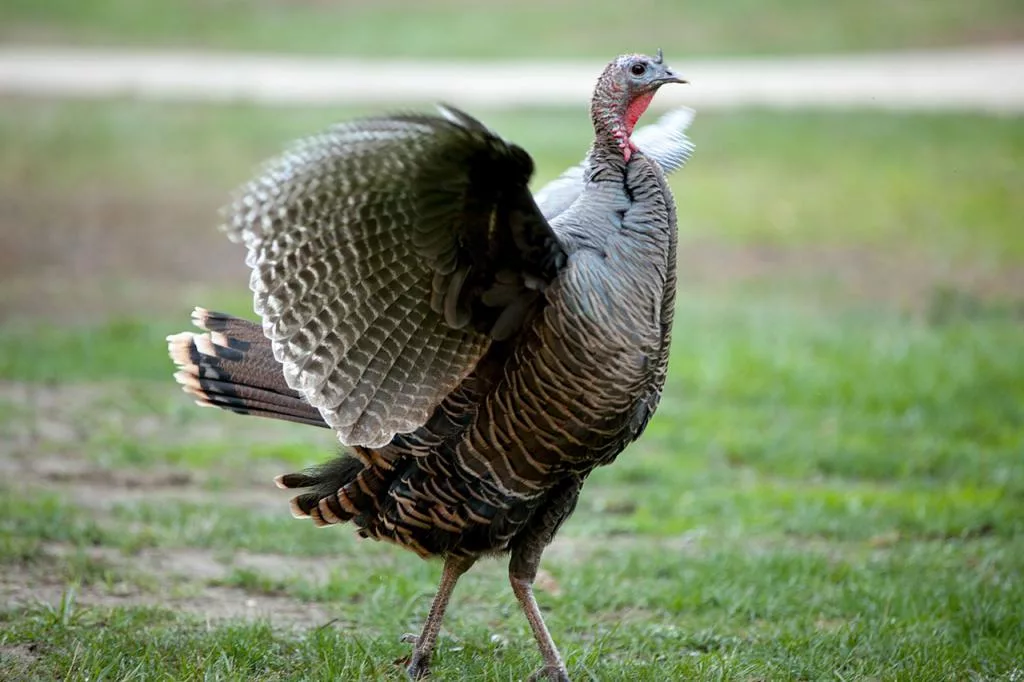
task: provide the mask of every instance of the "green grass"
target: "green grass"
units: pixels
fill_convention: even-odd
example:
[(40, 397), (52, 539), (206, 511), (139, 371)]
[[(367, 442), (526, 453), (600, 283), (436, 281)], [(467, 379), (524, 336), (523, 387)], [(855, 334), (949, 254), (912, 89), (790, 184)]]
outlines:
[[(815, 310), (729, 296), (713, 305), (682, 301), (669, 388), (647, 438), (591, 478), (580, 506), (545, 565), (561, 586), (558, 594), (542, 594), (550, 622), (578, 678), (819, 679), (837, 672), (847, 679), (892, 678), (926, 680), (974, 675), (990, 679), (1009, 675), (1024, 648), (1024, 543), (1024, 361), (1005, 350), (1024, 345), (1024, 326), (1004, 319), (934, 325), (883, 311)], [(41, 643), (41, 657), (25, 674), (189, 679), (205, 676), (318, 679), (328, 676), (398, 679), (389, 662), (404, 654), (396, 635), (415, 627), (427, 604), (437, 568), (389, 547), (291, 520), (282, 505), (252, 506), (229, 496), (252, 465), (287, 467), (322, 458), (331, 446), (328, 434), (296, 428), (249, 451), (241, 418), (187, 409), (169, 381), (135, 387), (142, 400), (97, 399), (90, 411), (165, 422), (163, 442), (135, 442), (132, 436), (87, 438), (75, 456), (112, 471), (167, 467), (190, 472), (208, 498), (200, 502), (165, 497), (117, 502), (105, 510), (83, 513), (76, 503), (50, 492), (5, 491), (0, 516), (5, 562), (29, 571), (51, 563), (41, 547), (56, 542), (82, 551), (99, 545), (121, 553), (121, 567), (64, 559), (60, 579), (102, 592), (113, 582), (141, 583), (149, 591), (163, 579), (143, 581), (131, 558), (141, 550), (207, 550), (222, 558), (227, 574), (207, 584), (314, 604), (342, 622), (302, 633), (269, 629), (266, 623), (229, 623), (209, 629), (187, 614), (134, 607), (88, 606), (56, 621), (50, 605), (7, 614), (0, 643)], [(439, 679), (521, 679), (536, 664), (528, 632), (505, 589), (501, 564), (479, 566), (460, 586), (436, 669)], [(291, 558), (296, 570), (285, 575), (233, 563), (233, 555), (252, 552)], [(153, 374), (167, 370), (158, 348), (136, 349), (151, 359)], [(222, 423), (228, 435), (190, 442), (212, 423)], [(201, 482), (208, 474), (223, 477), (213, 488)], [(116, 456), (119, 442), (133, 453), (127, 460)], [(491, 643), (492, 633), (511, 641), (505, 648)]]
[(626, 5), (613, 0), (503, 3), (447, 0), (427, 4), (405, 0), (288, 3), (282, 0), (202, 2), (198, 0), (135, 2), (128, 0), (95, 0), (91, 2), (8, 0), (0, 9), (0, 36), (8, 40), (105, 44), (192, 46), (256, 50), (285, 50), (372, 57), (545, 58), (606, 58), (627, 50), (651, 50), (660, 45), (669, 56), (700, 54), (750, 54), (939, 46), (1019, 38), (1024, 34), (1024, 18), (1014, 0), (981, 0), (969, 4), (953, 0), (908, 0), (898, 5), (880, 0), (817, 3), (806, 0), (735, 0), (680, 4), (674, 0), (644, 0)]
[[(561, 595), (541, 597), (576, 678), (585, 679), (821, 679), (838, 674), (842, 679), (959, 679), (973, 676), (985, 679), (1008, 679), (1021, 648), (1019, 601), (1024, 594), (1009, 581), (1020, 565), (1008, 552), (1022, 549), (1019, 544), (1004, 550), (990, 545), (920, 547), (843, 558), (806, 550), (753, 554), (738, 548), (696, 557), (665, 551), (645, 556), (638, 552), (608, 552), (594, 558), (593, 568), (567, 568)], [(370, 599), (354, 601), (338, 593), (335, 608), (343, 622), (296, 635), (273, 630), (264, 623), (236, 623), (210, 629), (199, 622), (160, 608), (117, 607), (109, 610), (36, 608), (4, 624), (9, 641), (32, 641), (45, 631), (49, 665), (36, 670), (60, 676), (123, 679), (400, 679), (393, 661), (407, 652), (396, 640), (397, 627), (414, 625), (427, 594), (407, 587), (399, 576), (378, 581)], [(434, 667), (436, 679), (521, 679), (536, 665), (528, 634), (509, 596), (493, 593), (502, 581), (492, 565), (464, 584), (451, 614), (452, 637), (444, 637)], [(507, 647), (491, 642), (496, 630), (513, 640)]]
[[(680, 209), (684, 262), (669, 380), (661, 407), (644, 438), (589, 481), (578, 509), (546, 556), (539, 598), (574, 679), (707, 680), (1018, 679), (1024, 654), (1024, 302), (1013, 284), (1024, 266), (1024, 241), (1020, 229), (1023, 140), (1018, 120), (981, 117), (750, 113), (700, 116), (694, 128), (699, 156), (673, 181)], [(245, 284), (184, 283), (173, 304), (144, 313), (123, 310), (119, 297), (140, 283), (114, 271), (69, 273), (74, 287), (102, 286), (111, 314), (80, 325), (23, 317), (0, 326), (0, 571), (7, 607), (0, 609), (0, 667), (6, 679), (401, 679), (399, 634), (419, 628), (440, 569), (396, 548), (292, 520), (270, 476), (321, 460), (335, 448), (329, 432), (197, 409), (172, 383), (162, 337), (187, 325), (186, 301), (244, 313), (248, 306)], [(54, 214), (71, 225), (96, 202), (130, 199), (144, 208), (109, 226), (126, 249), (151, 236), (145, 211), (201, 215), (262, 156), (348, 112), (7, 101), (0, 111), (0, 186), (17, 219)], [(456, 591), (435, 664), (437, 680), (524, 679), (540, 661), (508, 586), (502, 561), (475, 566)], [(536, 152), (541, 181), (580, 157), (589, 134), (580, 112), (522, 111), (486, 117), (500, 130)], [(186, 257), (221, 238), (203, 225), (175, 223)], [(57, 226), (26, 243), (60, 256), (88, 240), (59, 241)], [(245, 611), (248, 599), (268, 618), (223, 617)], [(753, 269), (745, 260), (760, 255), (781, 263)], [(22, 225), (0, 216), (0, 230)]]

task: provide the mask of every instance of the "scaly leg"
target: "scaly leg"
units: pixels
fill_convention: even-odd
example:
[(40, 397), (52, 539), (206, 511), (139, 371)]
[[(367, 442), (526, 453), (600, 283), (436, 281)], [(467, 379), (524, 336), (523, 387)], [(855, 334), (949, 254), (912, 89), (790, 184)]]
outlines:
[(531, 676), (531, 680), (546, 678), (554, 682), (569, 682), (568, 671), (544, 622), (539, 606), (536, 601), (533, 592), (535, 572), (529, 578), (510, 574), (511, 586), (530, 625), (538, 645), (544, 661), (544, 668)]
[(441, 579), (428, 616), (420, 635), (416, 640), (407, 670), (410, 680), (419, 680), (428, 677), (431, 656), (437, 639), (444, 615), (452, 593), (458, 580), (475, 562), (475, 558), (448, 556), (445, 560)]
[(567, 669), (544, 622), (542, 614), (533, 594), (533, 586), (543, 551), (554, 536), (560, 526), (571, 514), (575, 507), (584, 479), (579, 477), (570, 477), (552, 490), (544, 504), (534, 517), (529, 528), (518, 538), (518, 542), (513, 546), (509, 566), (509, 577), (512, 589), (529, 623), (544, 660), (544, 668), (533, 675), (530, 680), (546, 678), (555, 682), (569, 682)]

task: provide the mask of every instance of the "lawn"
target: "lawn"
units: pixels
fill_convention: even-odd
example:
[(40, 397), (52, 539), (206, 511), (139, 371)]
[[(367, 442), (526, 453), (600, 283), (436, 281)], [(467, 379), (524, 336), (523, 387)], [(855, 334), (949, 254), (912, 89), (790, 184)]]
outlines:
[[(699, 153), (674, 180), (681, 227), (681, 283), (670, 375), (661, 409), (642, 440), (589, 480), (579, 507), (546, 557), (538, 597), (575, 680), (1019, 679), (1024, 673), (1024, 264), (1023, 135), (1019, 119), (943, 116), (745, 113), (699, 116), (693, 130)], [(0, 667), (7, 679), (401, 679), (402, 633), (419, 629), (440, 567), (385, 545), (359, 541), (346, 529), (319, 530), (291, 518), (271, 476), (328, 457), (334, 446), (328, 432), (198, 409), (175, 388), (163, 336), (184, 328), (191, 303), (246, 312), (245, 273), (238, 253), (214, 232), (215, 208), (254, 163), (287, 140), (353, 112), (7, 100), (0, 109), (0, 231), (4, 322), (0, 330)], [(508, 588), (502, 561), (477, 565), (455, 592), (434, 668), (438, 680), (523, 679), (540, 663), (527, 626)], [(496, 128), (535, 152), (540, 181), (581, 157), (589, 136), (583, 111), (520, 111), (487, 117)]]
[(1024, 38), (1024, 18), (1017, 0), (906, 0), (898, 4), (882, 0), (838, 0), (829, 4), (807, 0), (728, 0), (681, 3), (676, 0), (636, 0), (626, 6), (616, 0), (525, 0), (515, 3), (473, 0), (445, 0), (428, 3), (405, 0), (314, 2), (287, 2), (283, 0), (151, 0), (142, 4), (131, 0), (47, 0), (6, 0), (0, 7), (0, 40), (19, 43), (197, 47), (351, 55), (375, 58), (606, 58), (626, 50), (651, 51), (660, 44), (668, 56), (755, 54), (939, 47), (1018, 40)]

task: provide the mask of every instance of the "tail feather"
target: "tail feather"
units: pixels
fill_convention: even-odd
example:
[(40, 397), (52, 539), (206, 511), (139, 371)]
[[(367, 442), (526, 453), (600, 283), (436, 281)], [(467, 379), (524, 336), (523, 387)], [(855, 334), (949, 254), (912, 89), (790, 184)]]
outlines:
[(238, 350), (245, 350), (252, 345), (266, 345), (269, 351), (269, 343), (259, 324), (227, 314), (207, 310), (197, 306), (192, 313), (193, 324), (202, 329), (209, 331), (213, 340), (221, 345)]
[(283, 418), (289, 417), (298, 422), (324, 426), (321, 418), (310, 419), (311, 412), (305, 407), (301, 408), (294, 407), (294, 398), (286, 396), (261, 388), (197, 376), (181, 369), (174, 376), (185, 392), (194, 396), (199, 400), (226, 409), (234, 409), (241, 403), (244, 407), (245, 413), (261, 416), (266, 414)]
[(290, 500), (292, 515), (297, 518), (311, 518), (317, 526), (322, 526), (345, 522), (357, 515), (359, 511), (352, 503), (349, 488), (369, 471), (359, 459), (350, 455), (344, 455), (321, 465), (301, 472), (280, 475), (274, 479), (277, 486), (284, 489), (307, 489)]
[(197, 403), (226, 409), (236, 413), (279, 419), (328, 428), (318, 410), (307, 403), (298, 392), (287, 386), (280, 365), (273, 355), (271, 344), (257, 324), (240, 318), (196, 308), (192, 316), (193, 323), (206, 333), (183, 332), (167, 337), (169, 355), (179, 369), (174, 376), (185, 392), (195, 397)]

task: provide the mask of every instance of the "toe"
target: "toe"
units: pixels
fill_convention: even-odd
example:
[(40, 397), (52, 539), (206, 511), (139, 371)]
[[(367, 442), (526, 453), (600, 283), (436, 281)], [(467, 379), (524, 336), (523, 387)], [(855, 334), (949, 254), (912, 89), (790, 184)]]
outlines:
[(427, 679), (430, 674), (429, 659), (421, 655), (415, 650), (411, 657), (408, 665), (406, 669), (407, 675), (409, 679), (414, 681)]
[(564, 667), (554, 666), (546, 666), (536, 672), (529, 678), (529, 682), (540, 682), (544, 680), (551, 682), (569, 682), (569, 677), (567, 671)]

